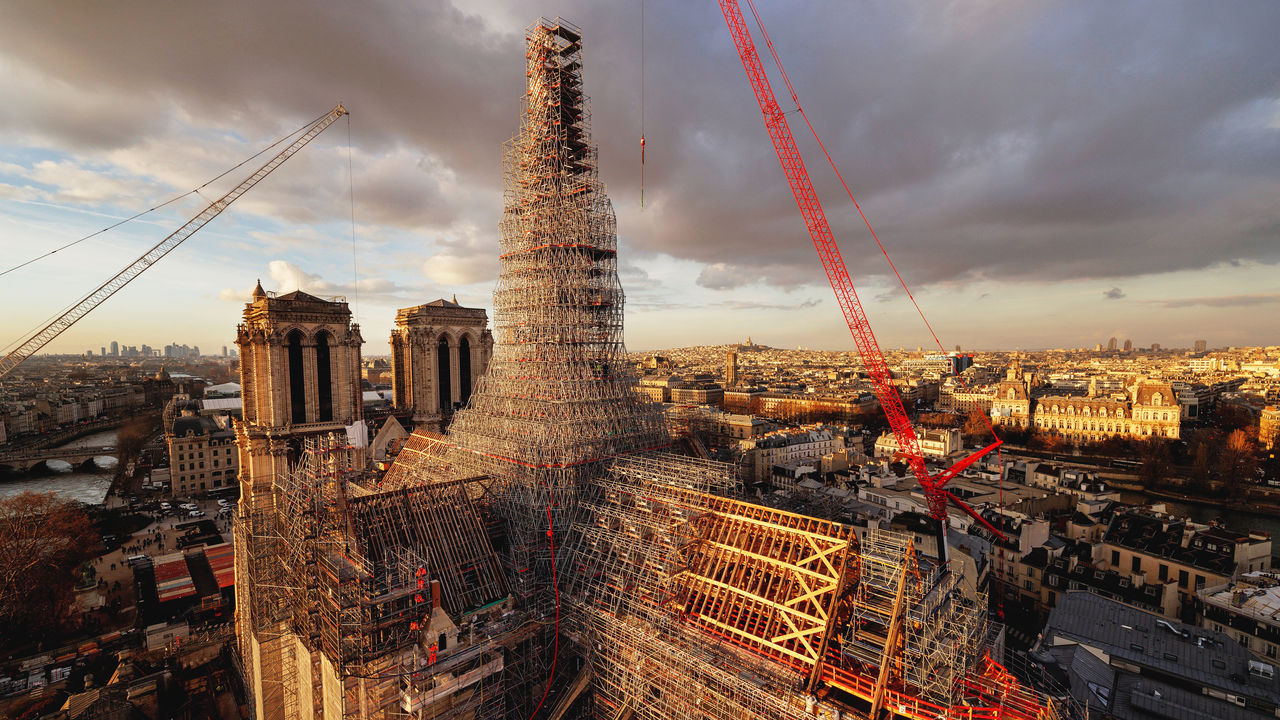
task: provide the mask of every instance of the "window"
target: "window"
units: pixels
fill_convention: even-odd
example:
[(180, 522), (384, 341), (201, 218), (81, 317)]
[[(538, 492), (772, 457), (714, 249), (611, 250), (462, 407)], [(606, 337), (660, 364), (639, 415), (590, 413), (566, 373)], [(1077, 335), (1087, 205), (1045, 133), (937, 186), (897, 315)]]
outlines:
[(1132, 558), (1131, 567), (1134, 573), (1141, 572), (1142, 568), (1142, 560), (1140, 556), (1134, 555)]
[(1195, 588), (1198, 590), (1202, 589), (1206, 584), (1206, 580), (1204, 576), (1197, 574)]
[(1167, 565), (1160, 563), (1158, 571), (1158, 576), (1160, 581), (1167, 581), (1169, 578), (1169, 569)]
[(290, 418), (293, 423), (301, 424), (307, 422), (306, 403), (306, 381), (304, 375), (303, 349), (304, 335), (300, 330), (294, 329), (287, 336), (286, 340), (290, 394)]
[(1214, 668), (1222, 670), (1226, 669), (1226, 664), (1224, 660), (1214, 659), (1211, 661)]
[(1189, 576), (1187, 571), (1183, 570), (1179, 570), (1179, 578), (1178, 583), (1181, 588), (1187, 589), (1189, 585)]
[(1239, 644), (1246, 649), (1250, 647), (1250, 636), (1242, 634), (1238, 638)]
[(1120, 565), (1120, 554), (1118, 550), (1113, 550), (1111, 554), (1111, 562), (1112, 566), (1117, 567)]
[(1174, 653), (1165, 652), (1161, 654), (1165, 660), (1177, 661), (1177, 657)]
[(1139, 652), (1145, 652), (1144, 646), (1140, 644), (1136, 643), (1130, 643), (1129, 648), (1132, 650)]
[(1030, 580), (1026, 580), (1025, 582), (1024, 580), (1024, 588), (1029, 591), (1033, 589), (1033, 584)]

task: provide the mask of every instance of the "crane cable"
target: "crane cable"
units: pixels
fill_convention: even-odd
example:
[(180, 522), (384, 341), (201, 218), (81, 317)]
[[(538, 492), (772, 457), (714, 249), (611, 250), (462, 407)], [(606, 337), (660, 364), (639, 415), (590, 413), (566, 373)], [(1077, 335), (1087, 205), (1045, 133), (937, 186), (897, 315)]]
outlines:
[(644, 209), (645, 155), (646, 142), (645, 135), (645, 13), (645, 1), (641, 0), (640, 25), (640, 119), (641, 130), (640, 147), (641, 152), (640, 183), (640, 209)]
[(172, 204), (193, 194), (199, 195), (199, 190), (203, 189), (217, 181), (305, 130), (327, 114), (327, 112), (317, 117), (297, 130), (279, 139), (243, 161), (194, 189), (173, 197), (164, 202), (75, 240), (0, 272), (1, 277), (85, 241)]
[(353, 298), (353, 315), (359, 323), (358, 273), (354, 194), (354, 181), (350, 116), (347, 112), (348, 166), (349, 192), (350, 209), (353, 282), (352, 290)]
[[(795, 90), (756, 8), (753, 0), (745, 0), (752, 14), (798, 112), (802, 117), (829, 164), (890, 267), (918, 313), (940, 351), (945, 352), (945, 348), (900, 273), (854, 195), (801, 105)], [(1003, 480), (1003, 463), (1001, 447), (996, 447), (997, 465), (1000, 469), (998, 476), (1000, 515), (1004, 517)], [(993, 438), (999, 439), (990, 420), (985, 413), (979, 413)], [(968, 385), (957, 371), (955, 377), (962, 387), (968, 391)], [(1003, 617), (1003, 592), (999, 593), (1000, 613)], [(1000, 555), (1003, 566), (1003, 547), (999, 546)]]
[(550, 551), (551, 577), (555, 600), (554, 643), (550, 669), (545, 689), (537, 705), (527, 720), (532, 720), (537, 714), (547, 699), (555, 677), (555, 672), (558, 655), (558, 648), (560, 624), (561, 604), (556, 570), (554, 530), (551, 507), (556, 504), (554, 491), (550, 483), (544, 481), (540, 481), (548, 491), (548, 503), (545, 508), (548, 522), (547, 537)]

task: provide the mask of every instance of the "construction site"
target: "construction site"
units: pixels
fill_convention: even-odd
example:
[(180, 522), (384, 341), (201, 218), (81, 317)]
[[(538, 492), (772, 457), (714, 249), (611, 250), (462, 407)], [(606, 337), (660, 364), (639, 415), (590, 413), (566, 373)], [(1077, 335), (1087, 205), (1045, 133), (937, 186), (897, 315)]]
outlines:
[[(526, 30), (526, 81), (518, 133), (505, 145), (505, 189), (491, 362), (445, 434), (415, 431), (386, 472), (373, 471), (365, 448), (343, 428), (361, 417), (347, 378), (326, 375), (320, 393), (286, 388), (312, 362), (298, 350), (358, 353), (358, 331), (344, 305), (304, 295), (254, 296), (240, 334), (246, 421), (239, 428), (243, 496), (236, 520), (237, 638), (252, 707), (257, 718), (591, 718), (670, 720), (760, 718), (1042, 719), (1076, 717), (1079, 711), (1033, 688), (1005, 669), (1001, 628), (958, 593), (958, 566), (917, 552), (909, 536), (770, 509), (747, 501), (735, 466), (684, 454), (659, 407), (640, 395), (623, 347), (623, 294), (617, 275), (617, 223), (598, 176), (583, 74), (582, 31), (559, 19), (537, 21)], [(318, 321), (315, 348), (269, 340)]]

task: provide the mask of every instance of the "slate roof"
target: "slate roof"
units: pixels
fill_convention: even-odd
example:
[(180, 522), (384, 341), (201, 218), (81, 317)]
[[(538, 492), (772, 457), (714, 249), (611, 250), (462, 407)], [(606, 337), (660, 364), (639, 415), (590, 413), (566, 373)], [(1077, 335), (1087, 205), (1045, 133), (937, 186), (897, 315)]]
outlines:
[[(1118, 661), (1141, 668), (1140, 677), (1117, 668), (1117, 682), (1113, 688), (1111, 713), (1120, 718), (1168, 717), (1177, 720), (1221, 719), (1273, 717), (1280, 700), (1280, 677), (1265, 678), (1250, 672), (1251, 654), (1225, 634), (1165, 619), (1086, 592), (1063, 592), (1043, 632), (1042, 647), (1051, 651), (1057, 646), (1075, 643), (1095, 648), (1110, 657), (1113, 668)], [(1247, 698), (1250, 707), (1246, 709), (1200, 694), (1203, 687)], [(1174, 697), (1177, 687), (1187, 688), (1188, 697), (1168, 703), (1161, 701)], [(1191, 702), (1189, 695), (1200, 697), (1202, 701)], [(1246, 714), (1234, 714), (1237, 709)]]

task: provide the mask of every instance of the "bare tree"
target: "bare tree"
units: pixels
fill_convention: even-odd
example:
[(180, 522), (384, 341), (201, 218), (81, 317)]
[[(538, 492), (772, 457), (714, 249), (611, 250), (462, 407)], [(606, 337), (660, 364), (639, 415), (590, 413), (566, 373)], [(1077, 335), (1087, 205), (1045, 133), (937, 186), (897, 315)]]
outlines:
[(33, 637), (59, 627), (66, 617), (75, 583), (74, 570), (86, 559), (89, 550), (97, 541), (88, 517), (77, 503), (60, 499), (53, 493), (36, 493), (26, 492), (0, 501), (0, 641), (11, 641), (25, 636)]

